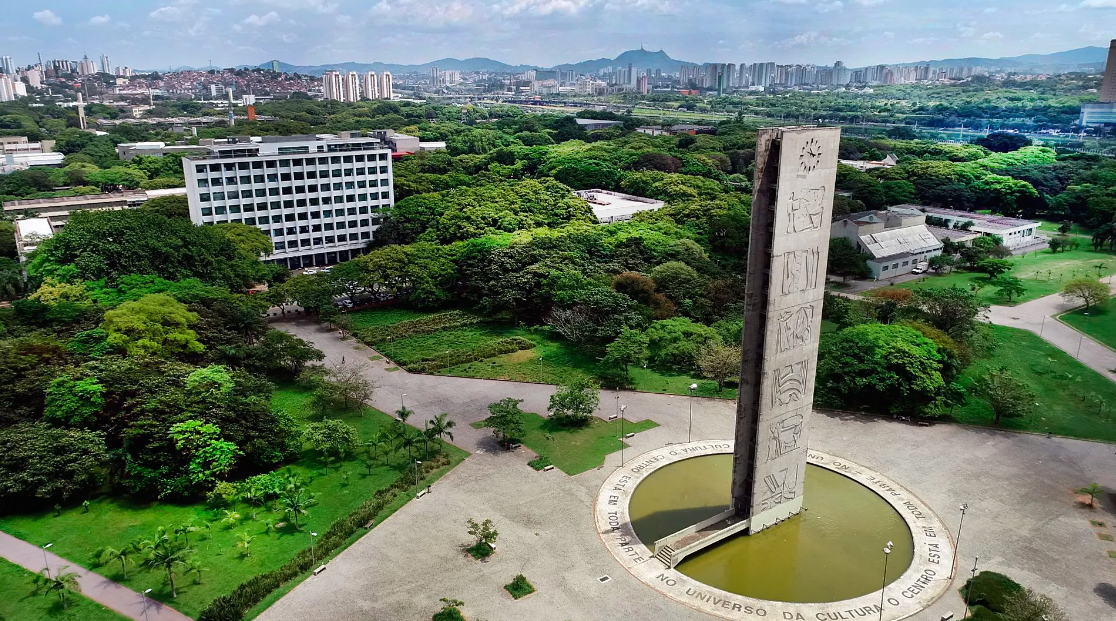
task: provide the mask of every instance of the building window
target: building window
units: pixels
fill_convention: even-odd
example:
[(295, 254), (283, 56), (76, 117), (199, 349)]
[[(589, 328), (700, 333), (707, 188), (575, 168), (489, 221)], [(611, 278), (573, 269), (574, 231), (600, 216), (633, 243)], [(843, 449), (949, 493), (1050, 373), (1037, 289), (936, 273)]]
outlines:
[(229, 212), (233, 214), (237, 214), (241, 212), (240, 207), (240, 205), (230, 205), (229, 208)]
[(210, 179), (210, 184), (215, 187), (222, 186), (223, 186), (223, 182), (222, 178), (218, 177), (217, 177)]
[(371, 233), (367, 231), (364, 231), (360, 233), (360, 238), (363, 240), (369, 240), (371, 235)]
[(319, 199), (316, 197), (311, 197), (309, 200), (309, 204), (312, 206), (318, 206), (319, 204)]
[(312, 180), (317, 178), (317, 172), (314, 170), (310, 170), (305, 172), (305, 178), (309, 180)]
[(209, 187), (208, 180), (204, 178), (201, 178), (197, 179), (197, 187), (201, 188), (205, 188)]
[(356, 202), (356, 195), (354, 194), (349, 194), (351, 195), (346, 195), (345, 200), (345, 202)]
[(303, 247), (309, 247), (311, 243), (311, 239), (304, 239), (300, 240), (299, 245)]
[(283, 215), (283, 220), (286, 222), (294, 222), (296, 219), (296, 214), (291, 213), (287, 213)]
[(264, 165), (262, 161), (255, 161), (251, 162), (251, 168), (255, 170), (262, 169), (264, 168)]
[(285, 242), (277, 241), (273, 243), (274, 249), (278, 250), (282, 250), (285, 249)]
[(316, 237), (312, 239), (313, 245), (318, 246), (322, 245), (323, 241), (321, 237)]
[(199, 174), (204, 174), (207, 170), (207, 168), (205, 164), (200, 164), (195, 166), (195, 172)]
[(210, 207), (200, 207), (200, 212), (202, 216), (211, 216), (212, 214), (212, 208)]
[(390, 199), (390, 192), (381, 192), (381, 199), (386, 200)]
[(221, 201), (225, 200), (225, 193), (223, 192), (217, 192), (213, 193), (213, 200), (217, 201)]
[(323, 225), (324, 230), (329, 231), (334, 230), (334, 226), (333, 223), (327, 222)]
[(267, 195), (267, 190), (263, 188), (258, 188), (260, 189), (255, 189), (254, 192), (255, 197), (266, 197)]
[(239, 183), (242, 184), (250, 184), (252, 181), (252, 177), (249, 175), (244, 175), (239, 177)]
[(223, 206), (216, 206), (215, 209), (215, 214), (218, 215), (225, 215), (226, 213), (226, 208)]
[(311, 184), (306, 186), (306, 191), (312, 193), (317, 192), (318, 190), (318, 185), (314, 184)]
[(290, 186), (283, 186), (282, 189), (282, 195), (293, 195), (293, 188)]
[(252, 217), (248, 217), (244, 218), (244, 224), (249, 225), (255, 225), (256, 223), (256, 218)]
[(268, 191), (268, 196), (279, 196), (280, 192), (279, 193), (279, 188), (273, 187), (272, 188), (268, 188), (267, 193)]
[(335, 243), (335, 237), (333, 236), (327, 236), (324, 238), (325, 242), (325, 243), (330, 244)]
[(355, 170), (355, 174), (359, 176), (361, 175), (365, 175), (365, 168), (356, 168)]
[(281, 223), (283, 220), (283, 216), (280, 214), (275, 214), (271, 216), (271, 222), (274, 223)]
[(881, 271), (888, 271), (889, 267), (890, 266), (885, 265), (883, 266)]

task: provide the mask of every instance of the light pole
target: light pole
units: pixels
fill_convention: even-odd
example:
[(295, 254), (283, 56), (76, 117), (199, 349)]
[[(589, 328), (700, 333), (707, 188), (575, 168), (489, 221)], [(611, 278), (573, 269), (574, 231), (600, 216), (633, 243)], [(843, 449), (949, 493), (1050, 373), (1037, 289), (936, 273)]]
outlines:
[(971, 578), (966, 588), (966, 598), (965, 603), (967, 616), (971, 615), (970, 605), (971, 595), (973, 588), (973, 584), (975, 581), (975, 577), (977, 570), (977, 563), (979, 560), (979, 556), (974, 558), (974, 565), (971, 571)]
[(406, 410), (404, 401), (406, 396), (408, 396), (408, 394), (406, 393), (402, 393), (401, 396), (401, 411), (405, 411)]
[(689, 415), (688, 438), (688, 442), (692, 441), (692, 401), (693, 393), (698, 387), (696, 383), (692, 383), (688, 388), (689, 394)]
[(46, 575), (49, 579), (49, 564), (47, 552), (48, 548), (52, 547), (53, 543), (49, 543), (42, 546), (44, 557), (44, 570), (46, 573)]
[(416, 470), (415, 472), (416, 488), (418, 487), (419, 483), (419, 468), (422, 462), (416, 459), (415, 462), (415, 466)]
[(881, 591), (881, 599), (879, 619), (882, 621), (884, 601), (886, 583), (887, 585), (886, 575), (888, 560), (893, 547), (893, 542), (889, 541), (883, 550), (885, 557), (884, 561)]
[(621, 460), (621, 468), (625, 462), (624, 455), (625, 442), (624, 441), (624, 413), (626, 409), (627, 405), (621, 405), (620, 408), (621, 441), (621, 451), (622, 455)]
[[(955, 544), (955, 554), (959, 551), (959, 547), (965, 514), (968, 507), (967, 503), (962, 503), (960, 506), (961, 516), (956, 543)], [(954, 562), (951, 568), (949, 579), (952, 579), (957, 562)]]
[(312, 566), (316, 564), (316, 560), (315, 539), (318, 533), (314, 532), (310, 532), (311, 537), (312, 553)]
[(143, 609), (145, 621), (149, 621), (147, 609), (147, 594), (152, 591), (151, 587), (141, 592), (141, 597), (143, 601)]

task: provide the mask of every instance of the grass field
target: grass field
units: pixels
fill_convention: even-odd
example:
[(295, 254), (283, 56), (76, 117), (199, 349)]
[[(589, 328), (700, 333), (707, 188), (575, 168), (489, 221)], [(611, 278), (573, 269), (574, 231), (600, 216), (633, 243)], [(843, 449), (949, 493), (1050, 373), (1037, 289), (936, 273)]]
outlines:
[[(480, 324), (399, 339), (379, 345), (378, 351), (400, 365), (412, 364), (435, 354), (461, 349), (469, 349), (504, 338), (523, 337), (536, 343), (536, 347), (439, 370), (436, 375), (555, 384), (567, 383), (575, 379), (596, 376), (600, 370), (598, 360), (582, 348), (549, 330), (516, 327), (506, 324)], [(688, 394), (688, 387), (696, 382), (699, 386), (694, 395), (706, 397), (736, 398), (736, 388), (728, 387), (718, 394), (715, 382), (686, 375), (660, 371), (655, 369), (633, 367), (630, 372), (636, 390), (672, 394)], [(400, 309), (374, 309), (353, 312), (354, 323), (362, 326), (385, 325), (429, 315)]]
[[(1038, 404), (1032, 416), (1014, 419), (1004, 419), (1002, 428), (1032, 431), (1042, 433), (1049, 431), (1059, 435), (1116, 442), (1116, 422), (1111, 409), (1116, 408), (1116, 384), (1071, 357), (1031, 332), (1013, 328), (993, 325), (989, 327), (998, 344), (989, 356), (974, 362), (962, 375), (959, 383), (968, 388), (974, 380), (993, 368), (1005, 366), (1029, 385), (1036, 394)], [(989, 406), (983, 401), (970, 395), (967, 405), (953, 411), (953, 418), (962, 423), (992, 427), (993, 416)], [(1109, 405), (1104, 412), (1098, 412), (1098, 406), (1090, 399), (1095, 393)]]
[[(65, 509), (57, 518), (51, 511), (0, 517), (0, 529), (36, 545), (53, 543), (52, 551), (69, 560), (120, 581), (137, 591), (152, 588), (152, 596), (193, 617), (209, 602), (257, 573), (277, 568), (311, 543), (308, 532), (325, 530), (336, 518), (349, 513), (378, 490), (395, 482), (407, 465), (406, 452), (393, 454), (387, 461), (383, 459), (369, 472), (357, 457), (330, 466), (320, 461), (316, 455), (307, 450), (288, 470), (309, 479), (308, 490), (318, 498), (299, 531), (291, 525), (273, 531), (267, 524), (285, 520), (280, 513), (243, 504), (232, 507), (242, 518), (234, 527), (220, 524), (224, 512), (212, 510), (204, 503), (135, 502), (120, 498), (99, 497), (91, 499), (88, 514), (80, 507)], [(199, 584), (194, 576), (178, 576), (178, 598), (173, 600), (163, 573), (130, 567), (125, 581), (118, 562), (98, 569), (93, 558), (95, 550), (104, 546), (119, 547), (138, 537), (152, 537), (157, 527), (183, 524), (193, 520), (210, 525), (189, 537), (199, 559), (207, 569)], [(392, 423), (392, 417), (367, 407), (363, 415), (355, 413), (341, 417), (356, 428), (363, 439), (376, 430)], [(275, 391), (272, 405), (303, 417), (309, 394), (295, 387), (284, 387)], [(251, 557), (245, 558), (235, 546), (236, 534), (244, 531), (256, 537), (251, 544)], [(454, 466), (468, 453), (447, 445)]]
[[(1039, 230), (1049, 235), (1055, 235), (1059, 234), (1058, 230), (1062, 223), (1044, 220), (1039, 220), (1040, 223)], [(1074, 236), (1091, 237), (1094, 231), (1081, 224), (1077, 223), (1071, 223), (1070, 235)]]
[(64, 610), (56, 594), (35, 593), (33, 583), (34, 573), (0, 558), (0, 619), (7, 621), (41, 621), (45, 620), (60, 621), (125, 621), (127, 618), (88, 599), (79, 594), (70, 593), (67, 598), (67, 606)]
[[(609, 422), (594, 417), (588, 427), (571, 429), (556, 424), (551, 420), (533, 413), (526, 413), (524, 423), (525, 433), (521, 443), (539, 455), (547, 457), (554, 466), (571, 476), (599, 467), (604, 464), (606, 456), (630, 445), (621, 441), (620, 420)], [(636, 433), (657, 427), (657, 423), (650, 420), (634, 422), (624, 420), (623, 433)], [(481, 428), (482, 422), (472, 423), (473, 428)]]
[(1106, 307), (1102, 308), (1094, 307), (1087, 311), (1081, 308), (1060, 315), (1058, 319), (1081, 332), (1110, 347), (1116, 349), (1116, 310), (1111, 303)]
[[(1025, 255), (1010, 258), (1015, 267), (1009, 274), (1022, 280), (1026, 290), (1025, 294), (1014, 299), (1010, 304), (995, 293), (994, 287), (984, 287), (979, 292), (978, 297), (986, 304), (1013, 305), (1060, 292), (1066, 282), (1075, 278), (1106, 276), (1116, 273), (1116, 256), (1109, 252), (1097, 252), (1085, 248), (1053, 254), (1046, 250), (1032, 252)], [(956, 271), (941, 276), (932, 274), (919, 279), (892, 286), (910, 289), (929, 288), (946, 288), (956, 285), (969, 291), (971, 283), (982, 274)]]

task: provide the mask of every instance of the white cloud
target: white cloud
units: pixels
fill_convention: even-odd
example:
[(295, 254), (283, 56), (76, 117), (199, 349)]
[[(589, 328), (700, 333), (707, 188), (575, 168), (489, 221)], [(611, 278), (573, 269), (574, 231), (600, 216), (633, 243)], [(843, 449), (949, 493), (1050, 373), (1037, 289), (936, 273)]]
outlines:
[(973, 37), (976, 33), (976, 27), (975, 23), (962, 23), (957, 25), (957, 28), (960, 35), (964, 37)]
[(509, 16), (521, 14), (544, 16), (559, 13), (574, 15), (591, 5), (591, 0), (506, 0), (501, 4), (493, 7), (503, 15)]
[(831, 2), (820, 2), (815, 6), (817, 13), (824, 13), (839, 12), (843, 10), (844, 6), (843, 2), (840, 0), (834, 0)]
[[(415, 27), (440, 28), (470, 22), (483, 16), (469, 4), (460, 0), (437, 1), (432, 3), (425, 0), (381, 0), (368, 10), (368, 15), (373, 18), (373, 23), (388, 23), (409, 25)], [(489, 26), (499, 25), (490, 23)]]
[(336, 12), (339, 6), (337, 2), (331, 2), (327, 0), (258, 0), (252, 4), (260, 4), (287, 9), (295, 9), (305, 12), (308, 8), (319, 14), (332, 14)]
[(55, 14), (51, 9), (45, 9), (34, 13), (33, 14), (33, 18), (44, 25), (55, 26), (62, 24), (62, 19)]
[(785, 39), (774, 44), (776, 48), (787, 49), (801, 47), (834, 45), (848, 42), (847, 40), (838, 38), (829, 37), (816, 31), (808, 31), (801, 34)]
[(999, 9), (995, 7), (987, 7), (989, 8), (985, 8), (982, 12), (985, 14), (992, 14), (998, 12)]
[(1116, 0), (1084, 0), (1079, 6), (1083, 8), (1116, 8)]
[(1030, 15), (1036, 15), (1050, 13), (1065, 13), (1074, 11), (1075, 8), (1067, 4), (1061, 4), (1056, 7), (1037, 9), (1026, 10), (1024, 13)]
[(785, 4), (805, 4), (807, 0), (776, 0), (780, 3)]
[(980, 36), (980, 40), (985, 41), (989, 41), (1000, 40), (1004, 38), (1003, 34), (997, 31), (990, 31), (986, 32)]
[(111, 22), (111, 18), (108, 14), (103, 15), (95, 16), (89, 19), (88, 24), (92, 26), (100, 26), (107, 25)]
[(171, 22), (180, 21), (185, 18), (186, 14), (180, 7), (174, 6), (164, 6), (149, 13), (149, 18), (158, 21)]
[(261, 27), (269, 25), (277, 22), (281, 19), (277, 12), (271, 11), (262, 16), (255, 14), (253, 14), (243, 20), (243, 23), (250, 26)]
[(885, 3), (888, 0), (854, 0), (855, 3), (861, 6), (865, 6), (866, 7), (870, 6), (874, 6)]

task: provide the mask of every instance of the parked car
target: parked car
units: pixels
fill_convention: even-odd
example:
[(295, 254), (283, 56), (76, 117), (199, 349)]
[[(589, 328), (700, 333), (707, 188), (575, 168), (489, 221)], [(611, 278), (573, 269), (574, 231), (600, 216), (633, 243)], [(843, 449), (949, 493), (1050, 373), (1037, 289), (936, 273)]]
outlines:
[(921, 274), (927, 272), (929, 268), (928, 262), (918, 262), (911, 271), (912, 274)]
[(320, 271), (319, 270), (314, 268), (309, 268), (305, 270), (304, 270), (303, 274), (308, 275), (312, 275), (316, 274)]

